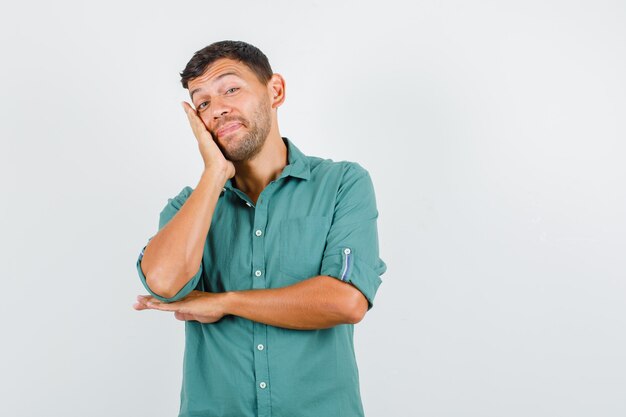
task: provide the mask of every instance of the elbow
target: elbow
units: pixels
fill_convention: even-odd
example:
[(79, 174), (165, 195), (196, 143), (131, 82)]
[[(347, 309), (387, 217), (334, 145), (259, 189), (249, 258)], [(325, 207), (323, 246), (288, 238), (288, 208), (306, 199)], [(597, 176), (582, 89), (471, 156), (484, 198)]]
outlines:
[(167, 285), (162, 279), (158, 279), (154, 274), (146, 277), (146, 282), (148, 286), (152, 291), (155, 294), (164, 298), (171, 298), (176, 294), (171, 287)]
[(139, 266), (143, 275), (145, 278), (145, 282), (147, 286), (153, 293), (162, 297), (168, 298), (170, 290), (164, 286), (164, 282), (159, 276), (158, 271), (151, 267), (147, 267), (151, 264), (146, 265), (145, 257), (139, 261)]
[(144, 268), (145, 258), (140, 263), (147, 287), (156, 295), (165, 298), (172, 298), (184, 287), (189, 280), (188, 277), (194, 277), (193, 273), (190, 274), (186, 269), (182, 272), (180, 268), (174, 268), (170, 265), (161, 263), (153, 264), (149, 264)]
[(184, 274), (179, 277), (173, 279), (172, 277), (177, 277), (173, 273), (165, 272), (160, 273), (159, 270), (155, 270), (150, 275), (146, 275), (146, 282), (148, 286), (155, 294), (164, 298), (172, 298), (182, 289), (188, 280), (183, 279), (183, 276), (191, 276), (187, 274)]
[(355, 324), (359, 323), (363, 319), (365, 315), (368, 310), (368, 303), (366, 298), (360, 291), (355, 288), (355, 292), (351, 297), (350, 302), (346, 303), (349, 308), (346, 309), (346, 322), (350, 324)]

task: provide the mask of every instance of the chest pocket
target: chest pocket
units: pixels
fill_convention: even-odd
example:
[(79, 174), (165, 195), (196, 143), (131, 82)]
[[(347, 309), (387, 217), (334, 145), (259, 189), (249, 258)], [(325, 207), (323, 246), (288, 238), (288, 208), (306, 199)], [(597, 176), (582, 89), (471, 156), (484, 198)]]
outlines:
[(279, 264), (281, 273), (294, 280), (299, 281), (318, 275), (321, 269), (321, 263), (326, 243), (326, 239), (330, 226), (331, 219), (327, 216), (306, 216), (282, 220), (280, 227), (280, 245)]

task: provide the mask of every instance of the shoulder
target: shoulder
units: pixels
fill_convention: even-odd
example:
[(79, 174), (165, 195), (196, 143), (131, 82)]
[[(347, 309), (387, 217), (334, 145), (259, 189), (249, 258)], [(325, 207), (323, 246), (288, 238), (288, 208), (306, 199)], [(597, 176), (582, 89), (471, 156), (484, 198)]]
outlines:
[(160, 212), (159, 230), (167, 224), (170, 220), (176, 213), (184, 204), (193, 191), (193, 188), (189, 186), (185, 186), (178, 194), (172, 197), (167, 199), (167, 202)]
[(346, 160), (334, 161), (333, 159), (310, 156), (308, 157), (311, 171), (311, 175), (320, 177), (331, 176), (343, 180), (341, 182), (353, 180), (364, 177), (369, 176), (368, 170), (358, 162)]
[(178, 210), (183, 205), (194, 190), (191, 186), (184, 186), (180, 192), (176, 195), (172, 197), (168, 198), (167, 203), (168, 206), (172, 206)]

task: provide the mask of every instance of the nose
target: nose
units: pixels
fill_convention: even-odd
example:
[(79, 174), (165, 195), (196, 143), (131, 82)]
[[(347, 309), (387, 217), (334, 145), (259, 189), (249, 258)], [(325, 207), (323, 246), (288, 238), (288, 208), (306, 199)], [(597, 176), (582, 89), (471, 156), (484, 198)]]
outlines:
[(212, 116), (214, 119), (218, 119), (223, 116), (228, 114), (231, 111), (230, 107), (226, 105), (226, 103), (218, 98), (215, 98), (211, 103), (211, 112)]

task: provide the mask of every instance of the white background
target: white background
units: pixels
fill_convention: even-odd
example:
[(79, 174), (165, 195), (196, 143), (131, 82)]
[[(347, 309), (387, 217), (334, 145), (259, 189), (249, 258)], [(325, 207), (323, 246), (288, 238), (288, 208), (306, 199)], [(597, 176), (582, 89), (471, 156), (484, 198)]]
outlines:
[(361, 163), (373, 177), (378, 201), (381, 256), (389, 265), (372, 310), (354, 330), (364, 406), (368, 417), (521, 416), (626, 416), (626, 216), (626, 126), (626, 4), (618, 1), (429, 1), (414, 3), (388, 0), (383, 2), (278, 1), (182, 2), (27, 2), (0, 6), (0, 130), (2, 333), (0, 362), (1, 416), (175, 416), (178, 412), (185, 325), (166, 312), (132, 310), (136, 295), (145, 293), (134, 266), (140, 250), (157, 228), (159, 210), (186, 185), (196, 186), (203, 163), (179, 102), (188, 97), (177, 75), (196, 50), (222, 39), (244, 40), (260, 48), (287, 83), (287, 100), (279, 110), (280, 131), (307, 154)]

